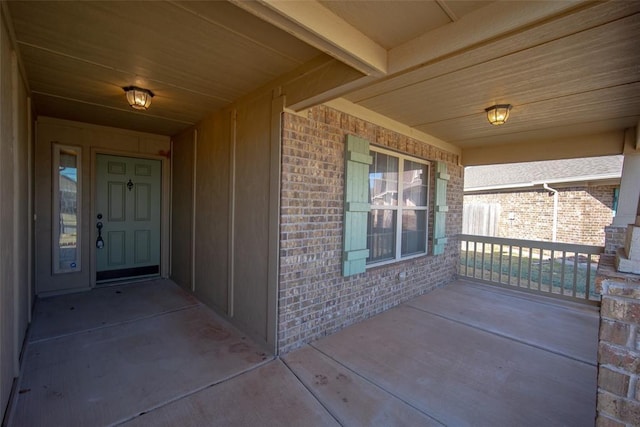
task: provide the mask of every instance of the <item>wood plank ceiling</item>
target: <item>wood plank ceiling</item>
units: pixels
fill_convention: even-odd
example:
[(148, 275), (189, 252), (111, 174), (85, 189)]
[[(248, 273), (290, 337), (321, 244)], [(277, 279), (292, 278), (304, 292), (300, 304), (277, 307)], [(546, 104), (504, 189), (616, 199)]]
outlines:
[[(559, 147), (562, 141), (573, 141), (563, 153), (546, 152), (547, 158), (620, 153), (625, 129), (636, 127), (640, 118), (640, 56), (635, 45), (640, 29), (640, 1), (589, 2), (584, 0), (543, 2), (535, 1), (508, 2), (431, 0), (417, 1), (290, 1), (264, 0), (249, 2), (234, 0), (226, 2), (8, 2), (17, 41), (37, 110), (40, 114), (171, 135), (201, 120), (204, 116), (291, 72), (334, 58), (349, 67), (335, 67), (322, 85), (314, 81), (298, 83), (307, 90), (290, 95), (292, 109), (301, 109), (340, 97), (341, 104), (364, 108), (461, 148), (473, 162), (491, 162), (478, 153), (512, 146), (515, 154), (543, 141)], [(122, 87), (134, 84), (155, 91), (152, 108), (146, 112), (132, 111), (125, 103)], [(514, 105), (508, 124), (494, 127), (487, 123), (484, 108), (499, 102)]]
[[(17, 2), (9, 4), (17, 39), (38, 114), (171, 135), (199, 121), (206, 115), (320, 55), (319, 51), (227, 2), (198, 2), (186, 3), (152, 2)], [(126, 102), (122, 87), (133, 85), (151, 89), (155, 95), (150, 109), (145, 112), (132, 110)]]

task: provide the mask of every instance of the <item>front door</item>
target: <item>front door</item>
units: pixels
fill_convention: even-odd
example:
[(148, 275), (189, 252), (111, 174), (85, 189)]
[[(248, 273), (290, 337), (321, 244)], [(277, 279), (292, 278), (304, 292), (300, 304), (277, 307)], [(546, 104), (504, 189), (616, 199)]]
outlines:
[(96, 249), (96, 282), (100, 283), (135, 278), (155, 276), (160, 274), (160, 251), (161, 161), (155, 160), (98, 154), (96, 160), (96, 215), (94, 222), (97, 229)]

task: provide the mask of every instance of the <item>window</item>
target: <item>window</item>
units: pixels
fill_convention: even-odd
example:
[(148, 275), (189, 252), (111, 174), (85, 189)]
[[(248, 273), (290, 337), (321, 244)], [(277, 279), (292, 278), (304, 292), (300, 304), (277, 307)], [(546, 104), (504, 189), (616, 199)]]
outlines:
[(80, 148), (55, 144), (53, 151), (53, 201), (52, 205), (53, 231), (53, 273), (63, 273), (80, 271), (80, 233), (81, 225), (80, 221), (81, 195), (81, 189)]
[(427, 230), (429, 163), (421, 160), (382, 149), (371, 147), (372, 162), (369, 168), (369, 194), (371, 209), (368, 215), (367, 228), (367, 246), (369, 250), (368, 265), (390, 262), (427, 253)]

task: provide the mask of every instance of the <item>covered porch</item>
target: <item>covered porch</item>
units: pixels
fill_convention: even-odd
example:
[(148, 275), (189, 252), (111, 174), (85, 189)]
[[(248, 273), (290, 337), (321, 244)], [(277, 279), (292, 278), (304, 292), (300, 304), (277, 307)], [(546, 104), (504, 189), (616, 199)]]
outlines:
[[(484, 307), (489, 301), (475, 296), (444, 313), (412, 306), (415, 297), (434, 291), (433, 298), (449, 292), (458, 272), (465, 166), (623, 154), (624, 166), (611, 246), (614, 252), (628, 225), (637, 220), (640, 195), (640, 59), (633, 36), (640, 30), (640, 2), (583, 0), (540, 2), (426, 0), (418, 2), (309, 0), (297, 2), (232, 0), (203, 2), (0, 2), (0, 273), (0, 415), (11, 423), (52, 423), (53, 417), (91, 416), (91, 423), (178, 423), (173, 418), (188, 414), (191, 422), (250, 423), (253, 412), (275, 424), (295, 422), (295, 408), (318, 416), (318, 423), (373, 423), (356, 416), (388, 416), (400, 420), (405, 412), (443, 424), (465, 423), (472, 408), (490, 424), (494, 409), (511, 424), (523, 411), (540, 424), (567, 415), (545, 396), (560, 388), (548, 374), (554, 359), (595, 370), (594, 362), (529, 338), (537, 321), (513, 322), (496, 323), (498, 310), (477, 323), (456, 316)], [(598, 424), (635, 421), (609, 410), (628, 406), (638, 414), (635, 361), (629, 375), (613, 363), (600, 379), (620, 379), (620, 386), (599, 385)], [(602, 308), (627, 312), (631, 321), (603, 323), (627, 333), (611, 347), (637, 358), (635, 309), (618, 310), (617, 299)], [(380, 174), (389, 175), (389, 204), (377, 208), (371, 200), (345, 198), (349, 186), (366, 190)], [(387, 212), (376, 233), (389, 237), (380, 257), (371, 260), (366, 225), (372, 208)], [(112, 284), (143, 278), (155, 278), (158, 288), (124, 304)], [(331, 394), (331, 368), (356, 383), (354, 395)], [(511, 113), (508, 124), (489, 124), (487, 110), (500, 105)], [(368, 174), (369, 147), (388, 163)], [(152, 105), (130, 103), (131, 88), (154, 99)], [(583, 383), (570, 397), (595, 394), (595, 383)], [(377, 315), (353, 336), (339, 331)], [(345, 172), (348, 158), (359, 160), (357, 179)], [(342, 355), (340, 340), (361, 345)], [(614, 391), (620, 399), (600, 409), (600, 395), (611, 401)], [(524, 349), (541, 353), (522, 364)], [(512, 364), (495, 364), (504, 350)], [(347, 142), (356, 140), (362, 151), (353, 151)], [(360, 266), (346, 275), (347, 261)], [(484, 359), (490, 365), (466, 371)], [(486, 393), (489, 384), (505, 394)], [(543, 329), (554, 334), (558, 321)]]
[(38, 300), (27, 342), (21, 377), (8, 419), (8, 425), (256, 425), (268, 420), (268, 425), (456, 425), (583, 426), (592, 424), (595, 416), (598, 313), (594, 307), (497, 288), (471, 281), (457, 281), (279, 358), (270, 354), (171, 281), (161, 280), (95, 289), (88, 293), (67, 295)]

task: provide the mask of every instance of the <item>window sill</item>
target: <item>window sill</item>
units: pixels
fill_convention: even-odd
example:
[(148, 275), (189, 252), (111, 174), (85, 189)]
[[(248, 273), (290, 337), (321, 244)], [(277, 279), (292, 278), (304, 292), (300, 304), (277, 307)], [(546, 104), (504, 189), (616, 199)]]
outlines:
[(366, 270), (387, 266), (394, 264), (399, 264), (403, 262), (408, 261), (427, 256), (430, 254), (426, 252), (424, 253), (414, 254), (409, 256), (398, 259), (389, 260), (368, 264), (366, 266)]

